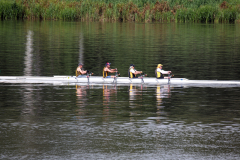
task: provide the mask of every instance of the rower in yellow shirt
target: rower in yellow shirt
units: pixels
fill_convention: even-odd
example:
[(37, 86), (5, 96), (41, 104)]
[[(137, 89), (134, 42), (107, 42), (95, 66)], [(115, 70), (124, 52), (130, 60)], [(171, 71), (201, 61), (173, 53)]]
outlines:
[(142, 72), (143, 71), (138, 71), (135, 69), (135, 65), (133, 64), (131, 64), (129, 68), (128, 73), (129, 78), (138, 78), (137, 74), (141, 74)]
[(87, 73), (87, 70), (83, 70), (83, 64), (81, 63), (79, 63), (77, 68), (76, 71), (76, 77), (79, 78), (84, 78), (88, 76), (85, 75), (83, 75)]
[(103, 78), (114, 78), (117, 76), (109, 75), (109, 73), (119, 72), (117, 70), (117, 68), (113, 69), (110, 68), (111, 63), (108, 63), (108, 61), (105, 65), (105, 67), (103, 69)]
[(168, 77), (164, 77), (164, 74), (169, 74), (172, 72), (170, 71), (166, 71), (162, 70), (162, 66), (164, 66), (162, 64), (158, 64), (156, 69), (155, 72), (156, 78), (159, 79), (170, 78)]

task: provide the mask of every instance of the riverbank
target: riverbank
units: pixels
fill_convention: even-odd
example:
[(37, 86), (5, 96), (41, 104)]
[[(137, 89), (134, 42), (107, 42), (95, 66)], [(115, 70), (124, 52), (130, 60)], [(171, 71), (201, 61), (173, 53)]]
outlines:
[(160, 1), (152, 0), (147, 1), (145, 0), (134, 0), (130, 1), (126, 0), (118, 0), (114, 1), (106, 0), (31, 0), (33, 1), (25, 0), (0, 0), (0, 17), (2, 20), (9, 19), (26, 19), (33, 20), (31, 19), (48, 20), (59, 20), (82, 21), (124, 21), (147, 22), (162, 22), (166, 21), (168, 22), (172, 21), (179, 22), (202, 22), (213, 23), (232, 22), (230, 23), (240, 22), (240, 0), (229, 0), (225, 1), (213, 0), (165, 0)]

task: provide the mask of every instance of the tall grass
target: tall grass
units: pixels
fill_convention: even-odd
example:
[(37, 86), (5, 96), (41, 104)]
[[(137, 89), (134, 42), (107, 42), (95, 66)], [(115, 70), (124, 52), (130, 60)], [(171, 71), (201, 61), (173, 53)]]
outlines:
[(0, 0), (0, 19), (21, 19), (23, 18), (25, 13), (24, 10), (24, 6), (17, 3), (15, 2), (17, 1), (11, 0)]
[(221, 9), (219, 11), (216, 17), (216, 20), (222, 22), (233, 22), (238, 19), (239, 21), (240, 11), (240, 5), (234, 5), (234, 6), (227, 4), (229, 3), (223, 2), (220, 6)]
[(240, 0), (227, 0), (227, 2), (222, 0), (150, 0), (9, 0), (0, 0), (0, 15), (1, 19), (18, 19), (20, 18), (50, 20), (65, 20), (96, 21), (127, 21), (150, 22), (159, 21), (194, 22), (234, 22), (240, 18)]

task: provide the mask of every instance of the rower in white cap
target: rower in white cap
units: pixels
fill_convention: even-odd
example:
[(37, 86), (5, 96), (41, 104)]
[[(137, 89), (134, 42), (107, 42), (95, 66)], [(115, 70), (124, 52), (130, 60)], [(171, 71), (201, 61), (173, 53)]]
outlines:
[(156, 78), (159, 79), (170, 78), (168, 77), (164, 77), (163, 74), (169, 74), (172, 72), (170, 71), (166, 71), (162, 70), (162, 66), (164, 66), (162, 64), (158, 64), (158, 65), (155, 71)]

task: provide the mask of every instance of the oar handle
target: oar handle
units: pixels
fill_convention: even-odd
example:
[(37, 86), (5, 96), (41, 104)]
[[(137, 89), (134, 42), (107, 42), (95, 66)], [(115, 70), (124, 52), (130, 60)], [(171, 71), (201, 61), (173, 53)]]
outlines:
[(170, 83), (170, 79), (175, 75), (168, 74), (168, 85)]
[(120, 76), (120, 72), (119, 74), (118, 70), (115, 74), (116, 77)]
[(95, 73), (90, 72), (92, 71), (87, 70), (87, 75), (89, 76), (90, 74), (90, 76), (94, 74)]
[(147, 77), (147, 74), (141, 73), (142, 78), (143, 77)]

